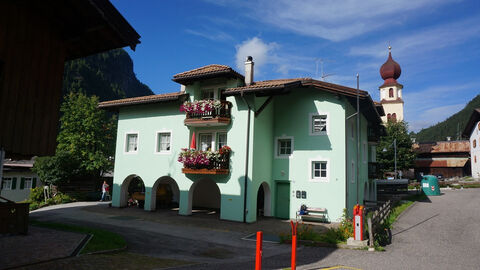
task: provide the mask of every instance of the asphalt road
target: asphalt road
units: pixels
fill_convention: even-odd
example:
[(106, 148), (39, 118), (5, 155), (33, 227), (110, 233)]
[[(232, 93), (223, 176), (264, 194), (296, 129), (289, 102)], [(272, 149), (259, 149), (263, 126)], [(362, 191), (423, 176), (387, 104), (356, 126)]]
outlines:
[[(332, 267), (336, 269), (480, 269), (480, 189), (466, 189), (462, 190), (443, 191), (442, 196), (432, 197), (426, 202), (418, 202), (399, 218), (393, 229), (393, 243), (386, 247), (386, 252), (372, 252), (355, 250), (305, 247), (298, 247), (297, 269), (318, 269)], [(189, 260), (201, 263), (197, 265), (185, 267), (178, 269), (254, 269), (254, 242), (240, 240), (241, 234), (234, 232), (228, 232), (180, 226), (170, 226), (142, 220), (116, 220), (104, 215), (89, 213), (74, 208), (61, 210), (37, 212), (31, 215), (46, 220), (61, 221), (70, 223), (95, 225), (124, 235), (129, 246), (129, 251), (151, 256)], [(263, 269), (282, 269), (290, 266), (290, 249), (288, 245), (265, 244), (263, 263)]]

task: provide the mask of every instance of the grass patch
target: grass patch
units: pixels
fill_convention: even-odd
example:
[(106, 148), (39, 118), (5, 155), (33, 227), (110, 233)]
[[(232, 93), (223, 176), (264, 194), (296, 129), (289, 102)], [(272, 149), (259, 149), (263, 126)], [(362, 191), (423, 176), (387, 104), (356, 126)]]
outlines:
[(121, 235), (105, 230), (87, 227), (57, 223), (49, 222), (43, 222), (32, 220), (30, 222), (31, 225), (52, 229), (59, 230), (82, 233), (88, 234), (92, 234), (93, 236), (85, 247), (81, 252), (81, 254), (122, 248), (126, 246), (126, 241)]

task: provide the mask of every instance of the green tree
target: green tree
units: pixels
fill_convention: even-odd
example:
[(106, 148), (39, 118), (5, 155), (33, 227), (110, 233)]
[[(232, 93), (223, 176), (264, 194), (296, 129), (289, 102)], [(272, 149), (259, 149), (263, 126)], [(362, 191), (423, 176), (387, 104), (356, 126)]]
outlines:
[(38, 158), (35, 163), (34, 170), (43, 181), (54, 184), (77, 177), (98, 177), (102, 171), (106, 171), (112, 169), (113, 164), (111, 158), (114, 152), (114, 141), (116, 129), (115, 120), (113, 117), (109, 117), (104, 111), (97, 108), (98, 102), (98, 98), (94, 96), (89, 97), (81, 93), (69, 93), (65, 98), (60, 109), (62, 113), (60, 131), (57, 137), (57, 147), (55, 156)]
[(394, 171), (395, 163), (395, 151), (393, 143), (396, 139), (396, 149), (397, 171), (401, 170), (405, 170), (413, 167), (414, 162), (416, 155), (412, 148), (412, 141), (408, 133), (408, 126), (406, 122), (400, 121), (401, 122), (388, 121), (386, 125), (386, 135), (381, 137), (377, 149), (377, 161), (382, 173)]

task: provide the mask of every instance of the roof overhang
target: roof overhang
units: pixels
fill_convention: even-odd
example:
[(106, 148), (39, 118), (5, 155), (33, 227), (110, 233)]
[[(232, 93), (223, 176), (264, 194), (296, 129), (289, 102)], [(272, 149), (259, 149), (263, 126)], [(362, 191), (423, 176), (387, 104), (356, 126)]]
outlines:
[(46, 19), (50, 25), (52, 30), (56, 32), (64, 42), (66, 49), (66, 60), (70, 60), (113, 49), (128, 46), (134, 51), (139, 41), (140, 36), (128, 22), (108, 0), (57, 0), (27, 1), (21, 0), (16, 3), (23, 6), (39, 16)]
[(465, 138), (469, 138), (471, 134), (473, 129), (475, 128), (475, 124), (479, 121), (480, 121), (480, 108), (476, 108), (478, 109), (474, 109), (470, 117), (462, 134)]
[(145, 96), (130, 98), (108, 101), (99, 103), (98, 108), (102, 109), (111, 110), (117, 110), (122, 107), (126, 107), (130, 106), (152, 104), (159, 103), (176, 102), (174, 101), (183, 102), (188, 99), (189, 95), (183, 92), (179, 92), (175, 93), (165, 94)]

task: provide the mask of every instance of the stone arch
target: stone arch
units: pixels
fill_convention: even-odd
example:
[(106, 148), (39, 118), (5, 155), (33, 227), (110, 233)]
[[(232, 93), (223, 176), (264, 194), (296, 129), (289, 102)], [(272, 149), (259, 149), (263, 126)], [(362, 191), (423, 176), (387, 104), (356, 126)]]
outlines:
[(120, 207), (126, 207), (127, 205), (128, 200), (131, 195), (130, 193), (136, 191), (136, 188), (131, 188), (130, 185), (132, 182), (141, 181), (143, 185), (143, 192), (145, 191), (145, 187), (143, 179), (139, 176), (135, 174), (134, 174), (127, 176), (124, 180), (121, 186), (120, 197)]
[(221, 208), (221, 195), (220, 190), (216, 182), (211, 179), (207, 177), (194, 182), (189, 189), (187, 214), (192, 214), (192, 209), (210, 209), (219, 213)]
[[(171, 206), (174, 204), (178, 205), (180, 201), (180, 191), (177, 182), (172, 178), (168, 176), (163, 176), (158, 178), (152, 187), (150, 203), (150, 207), (151, 211), (155, 210), (159, 202), (167, 206)], [(160, 190), (162, 194), (156, 193)]]
[(271, 191), (269, 186), (268, 183), (264, 182), (259, 186), (257, 193), (257, 216), (272, 216), (271, 209)]

